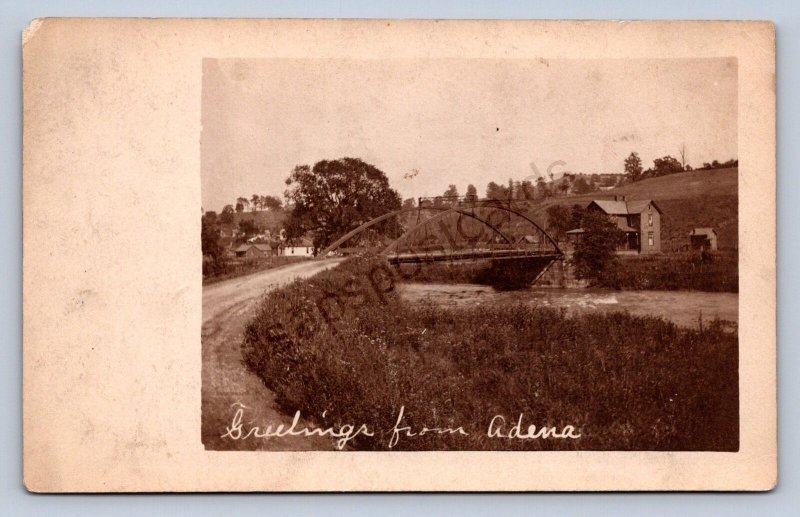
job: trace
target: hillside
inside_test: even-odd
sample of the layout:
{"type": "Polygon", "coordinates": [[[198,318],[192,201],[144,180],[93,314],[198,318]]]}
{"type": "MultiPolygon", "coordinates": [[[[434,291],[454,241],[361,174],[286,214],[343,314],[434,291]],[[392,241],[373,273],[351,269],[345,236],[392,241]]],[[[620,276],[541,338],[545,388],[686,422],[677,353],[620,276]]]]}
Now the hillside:
{"type": "Polygon", "coordinates": [[[557,197],[525,203],[528,212],[538,221],[547,221],[546,211],[549,206],[556,205],[571,206],[575,204],[586,205],[593,199],[611,199],[615,196],[625,195],[629,200],[653,199],[663,211],[662,226],[663,251],[670,251],[688,243],[688,233],[695,227],[713,227],[718,233],[720,248],[734,248],[738,241],[738,167],[729,169],[697,170],[643,180],[612,189],[578,196],[557,197]]]}
{"type": "Polygon", "coordinates": [[[264,230],[268,230],[273,233],[277,233],[284,227],[284,223],[288,216],[288,214],[283,208],[275,210],[270,210],[248,211],[240,213],[234,213],[234,217],[233,226],[237,227],[241,221],[249,220],[253,221],[258,228],[264,230]]]}

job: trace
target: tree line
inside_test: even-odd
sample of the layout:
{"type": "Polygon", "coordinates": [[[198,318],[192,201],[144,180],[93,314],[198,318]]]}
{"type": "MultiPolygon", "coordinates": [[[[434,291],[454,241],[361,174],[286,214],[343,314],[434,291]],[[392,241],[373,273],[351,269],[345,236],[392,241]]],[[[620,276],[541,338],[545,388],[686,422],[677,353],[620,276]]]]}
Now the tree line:
{"type": "MultiPolygon", "coordinates": [[[[647,169],[643,169],[642,161],[637,152],[631,152],[624,162],[624,167],[625,175],[632,183],[644,179],[695,170],[692,166],[685,161],[685,146],[680,149],[680,160],[670,155],[666,155],[660,158],[654,159],[652,166],[647,169]]],[[[705,162],[696,170],[708,170],[738,167],[738,159],[731,159],[724,162],[720,162],[716,159],[711,162],[705,162]]]]}

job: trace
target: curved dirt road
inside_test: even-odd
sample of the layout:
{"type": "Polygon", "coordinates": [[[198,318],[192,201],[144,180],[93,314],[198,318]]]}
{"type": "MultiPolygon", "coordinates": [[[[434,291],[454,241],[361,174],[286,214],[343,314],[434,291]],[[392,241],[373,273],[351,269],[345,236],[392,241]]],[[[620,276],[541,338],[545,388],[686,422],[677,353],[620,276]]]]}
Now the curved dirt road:
{"type": "Polygon", "coordinates": [[[306,278],[338,264],[342,259],[316,260],[298,263],[220,282],[203,287],[202,316],[202,440],[207,450],[323,450],[334,448],[327,439],[289,437],[237,440],[222,437],[231,423],[238,403],[247,406],[242,422],[256,425],[291,425],[293,415],[286,415],[277,408],[274,395],[259,378],[244,367],[241,360],[240,343],[245,326],[253,315],[263,294],[297,278],[306,278]]]}

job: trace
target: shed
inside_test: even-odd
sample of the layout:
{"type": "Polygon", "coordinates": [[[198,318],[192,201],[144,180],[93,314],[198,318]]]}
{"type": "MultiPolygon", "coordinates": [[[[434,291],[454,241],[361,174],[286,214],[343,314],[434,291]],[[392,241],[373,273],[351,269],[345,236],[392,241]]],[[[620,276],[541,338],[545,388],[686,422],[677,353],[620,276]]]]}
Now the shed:
{"type": "Polygon", "coordinates": [[[709,227],[700,227],[695,229],[689,234],[690,238],[690,245],[691,249],[707,251],[715,251],[718,249],[717,234],[713,228],[709,227]]]}

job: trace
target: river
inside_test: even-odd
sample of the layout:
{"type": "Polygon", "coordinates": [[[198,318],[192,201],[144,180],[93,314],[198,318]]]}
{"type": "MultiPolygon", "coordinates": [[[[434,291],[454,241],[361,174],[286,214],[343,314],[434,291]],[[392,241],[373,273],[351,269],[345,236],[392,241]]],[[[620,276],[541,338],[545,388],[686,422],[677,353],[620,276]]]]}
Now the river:
{"type": "Polygon", "coordinates": [[[410,302],[428,300],[444,306],[459,306],[489,303],[528,302],[533,305],[558,308],[565,308],[568,312],[625,311],[638,315],[654,315],[661,316],[679,325],[698,328],[701,320],[706,323],[717,318],[725,322],[730,329],[735,330],[738,325],[738,293],[724,293],[693,291],[657,291],[653,290],[621,291],[606,289],[556,288],[533,287],[529,289],[513,291],[500,291],[488,286],[469,284],[445,284],[409,283],[398,286],[401,296],[410,302]]]}

